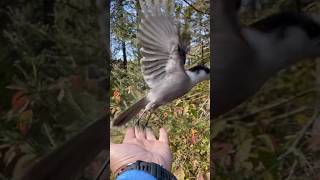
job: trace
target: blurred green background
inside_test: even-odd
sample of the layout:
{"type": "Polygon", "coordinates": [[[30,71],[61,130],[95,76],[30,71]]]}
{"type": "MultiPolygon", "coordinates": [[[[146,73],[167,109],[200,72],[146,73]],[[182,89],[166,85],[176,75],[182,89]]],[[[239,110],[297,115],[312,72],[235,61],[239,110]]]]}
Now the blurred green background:
{"type": "MultiPolygon", "coordinates": [[[[0,179],[10,179],[22,174],[25,169],[31,167],[33,162],[61,145],[72,136],[77,133],[87,125],[103,115],[106,102],[106,85],[103,81],[106,77],[105,59],[103,51],[107,48],[103,46],[106,36],[100,36],[98,5],[96,1],[60,0],[29,1],[23,0],[2,0],[0,4],[1,9],[0,14],[0,120],[0,179]]],[[[79,175],[78,179],[92,179],[100,168],[101,162],[99,160],[89,165],[85,172],[79,175]]]]}

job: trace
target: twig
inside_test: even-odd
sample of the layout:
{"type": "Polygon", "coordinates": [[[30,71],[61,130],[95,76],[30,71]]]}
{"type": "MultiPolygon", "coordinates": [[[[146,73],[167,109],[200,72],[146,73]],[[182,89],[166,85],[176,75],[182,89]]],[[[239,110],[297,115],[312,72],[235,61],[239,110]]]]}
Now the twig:
{"type": "Polygon", "coordinates": [[[278,120],[286,118],[290,116],[292,116],[299,113],[303,112],[308,109],[310,109],[306,106],[301,106],[303,107],[300,107],[292,111],[288,112],[287,112],[284,114],[279,115],[272,118],[268,120],[270,123],[276,120],[278,120]]]}
{"type": "Polygon", "coordinates": [[[295,169],[297,165],[297,161],[296,159],[290,169],[290,173],[286,179],[286,180],[290,180],[292,177],[295,169]]]}
{"type": "Polygon", "coordinates": [[[84,11],[78,7],[77,6],[72,4],[71,2],[70,4],[70,0],[68,0],[66,3],[66,5],[72,9],[76,10],[77,12],[81,13],[84,11]]]}
{"type": "Polygon", "coordinates": [[[288,149],[287,151],[282,154],[278,157],[278,160],[280,160],[284,158],[289,154],[295,150],[297,146],[300,141],[304,136],[309,127],[313,124],[313,123],[317,118],[318,112],[317,110],[315,111],[313,116],[303,128],[304,129],[301,129],[297,137],[293,143],[288,149]]]}
{"type": "Polygon", "coordinates": [[[186,0],[182,0],[186,3],[191,7],[198,12],[202,13],[203,14],[209,14],[204,12],[200,10],[199,10],[196,8],[190,3],[186,0]]]}
{"type": "Polygon", "coordinates": [[[253,111],[243,115],[239,115],[225,118],[222,119],[225,121],[232,121],[241,119],[246,118],[267,110],[277,107],[283,104],[285,104],[296,99],[297,98],[301,97],[305,95],[315,91],[315,89],[311,89],[302,92],[296,95],[289,98],[285,99],[275,102],[272,103],[265,106],[261,108],[259,108],[253,111]]]}
{"type": "Polygon", "coordinates": [[[50,142],[53,147],[56,147],[56,144],[50,133],[48,125],[45,123],[44,122],[43,126],[45,133],[47,136],[50,142]]]}

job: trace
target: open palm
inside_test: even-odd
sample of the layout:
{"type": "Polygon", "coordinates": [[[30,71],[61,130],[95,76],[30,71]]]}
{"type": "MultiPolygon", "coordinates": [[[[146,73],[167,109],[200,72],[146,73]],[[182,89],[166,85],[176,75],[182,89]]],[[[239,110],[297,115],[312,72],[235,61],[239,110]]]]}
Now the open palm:
{"type": "Polygon", "coordinates": [[[161,165],[169,171],[171,170],[172,158],[171,153],[169,147],[168,135],[165,129],[161,127],[158,141],[150,128],[145,129],[136,127],[134,128],[128,128],[122,144],[110,144],[111,171],[116,172],[130,163],[136,162],[138,160],[149,162],[153,162],[161,165]]]}

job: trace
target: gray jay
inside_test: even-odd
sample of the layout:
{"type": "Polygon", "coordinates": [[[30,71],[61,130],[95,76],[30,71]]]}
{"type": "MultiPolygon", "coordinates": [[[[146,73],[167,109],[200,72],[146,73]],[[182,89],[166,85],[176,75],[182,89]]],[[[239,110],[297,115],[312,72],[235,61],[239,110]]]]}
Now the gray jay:
{"type": "Polygon", "coordinates": [[[141,64],[141,68],[143,75],[145,81],[150,88],[148,94],[117,117],[114,121],[113,125],[120,126],[127,122],[142,109],[145,108],[142,114],[147,111],[152,111],[162,105],[181,97],[191,90],[195,85],[202,81],[210,79],[210,69],[201,64],[187,70],[186,70],[184,66],[186,58],[187,47],[180,36],[179,30],[175,25],[170,13],[172,12],[168,9],[166,0],[153,1],[149,0],[143,1],[139,0],[142,10],[142,16],[137,38],[141,48],[140,50],[142,55],[141,64]]]}

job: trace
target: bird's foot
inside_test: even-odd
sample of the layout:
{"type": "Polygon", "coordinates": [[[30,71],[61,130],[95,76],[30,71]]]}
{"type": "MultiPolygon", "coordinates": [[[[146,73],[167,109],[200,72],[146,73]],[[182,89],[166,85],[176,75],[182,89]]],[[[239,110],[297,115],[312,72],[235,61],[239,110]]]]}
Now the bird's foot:
{"type": "Polygon", "coordinates": [[[148,124],[151,116],[151,112],[144,110],[143,112],[138,119],[135,124],[136,126],[140,126],[138,127],[144,128],[148,127],[148,124]],[[146,119],[146,123],[145,124],[141,123],[142,118],[147,112],[148,114],[146,119]]]}
{"type": "Polygon", "coordinates": [[[148,124],[151,117],[151,112],[149,112],[147,120],[145,124],[145,127],[148,127],[148,124]]]}
{"type": "Polygon", "coordinates": [[[148,110],[144,109],[142,113],[139,117],[135,123],[136,126],[140,126],[140,121],[146,112],[148,110]]]}

